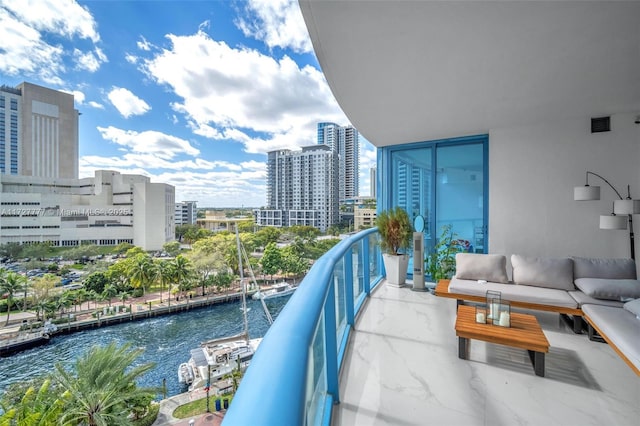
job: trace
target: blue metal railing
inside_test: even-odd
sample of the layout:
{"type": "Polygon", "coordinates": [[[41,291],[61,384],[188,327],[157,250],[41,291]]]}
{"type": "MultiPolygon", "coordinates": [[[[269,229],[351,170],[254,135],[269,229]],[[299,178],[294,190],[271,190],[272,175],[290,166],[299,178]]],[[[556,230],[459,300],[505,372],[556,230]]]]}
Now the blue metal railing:
{"type": "Polygon", "coordinates": [[[247,425],[330,425],[332,406],[339,401],[339,371],[346,350],[349,334],[356,317],[371,289],[380,282],[382,271],[377,240],[377,228],[371,228],[341,241],[315,263],[263,339],[223,420],[224,426],[247,425]]]}

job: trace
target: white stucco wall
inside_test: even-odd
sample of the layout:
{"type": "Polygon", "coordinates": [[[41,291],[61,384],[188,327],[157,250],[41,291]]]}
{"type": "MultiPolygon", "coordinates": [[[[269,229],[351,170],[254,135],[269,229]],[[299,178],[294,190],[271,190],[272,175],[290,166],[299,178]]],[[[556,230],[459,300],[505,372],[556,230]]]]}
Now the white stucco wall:
{"type": "MultiPolygon", "coordinates": [[[[586,170],[601,174],[626,198],[626,184],[631,185],[631,196],[636,199],[640,198],[640,125],[634,123],[636,113],[611,115],[611,132],[591,134],[590,129],[590,117],[581,117],[521,127],[495,129],[490,131],[489,146],[490,169],[489,174],[489,252],[509,255],[513,253],[543,257],[565,256],[614,257],[629,257],[629,231],[599,229],[599,216],[611,213],[612,203],[617,197],[614,191],[599,179],[590,175],[589,184],[601,186],[601,201],[573,201],[573,186],[584,185],[586,170]]],[[[640,232],[640,215],[634,215],[636,235],[640,232]]],[[[640,256],[640,245],[636,239],[636,251],[640,256]]]]}

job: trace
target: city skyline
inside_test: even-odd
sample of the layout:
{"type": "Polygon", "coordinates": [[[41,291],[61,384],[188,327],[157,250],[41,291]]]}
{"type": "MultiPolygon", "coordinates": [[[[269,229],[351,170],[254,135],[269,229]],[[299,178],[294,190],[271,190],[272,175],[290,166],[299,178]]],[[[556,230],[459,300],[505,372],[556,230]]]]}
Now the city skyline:
{"type": "MultiPolygon", "coordinates": [[[[276,149],[295,149],[315,143],[317,122],[328,121],[344,125],[349,124],[331,94],[314,54],[296,1],[191,2],[187,8],[183,2],[70,2],[62,8],[56,1],[5,2],[0,7],[0,37],[7,42],[5,51],[0,54],[0,83],[15,87],[23,81],[73,93],[80,113],[80,177],[92,176],[96,169],[115,170],[124,173],[140,174],[176,186],[176,201],[195,200],[203,207],[258,207],[266,205],[266,152],[276,149]]],[[[375,150],[366,141],[361,148],[360,193],[365,196],[369,193],[368,168],[375,164],[375,150]]]]}

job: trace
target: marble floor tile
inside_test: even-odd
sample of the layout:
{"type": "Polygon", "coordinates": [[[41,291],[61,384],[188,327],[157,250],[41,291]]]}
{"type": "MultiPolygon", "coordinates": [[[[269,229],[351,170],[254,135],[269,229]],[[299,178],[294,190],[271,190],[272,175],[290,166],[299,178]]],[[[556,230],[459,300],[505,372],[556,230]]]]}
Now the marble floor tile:
{"type": "Polygon", "coordinates": [[[412,292],[409,287],[399,288],[388,286],[383,282],[376,289],[358,317],[342,367],[340,383],[340,403],[334,406],[333,425],[529,425],[536,426],[607,425],[640,426],[640,379],[607,344],[589,341],[586,335],[575,335],[556,314],[533,311],[526,312],[536,315],[551,346],[545,360],[545,378],[535,375],[526,351],[514,348],[471,340],[469,360],[459,359],[454,327],[456,305],[454,300],[436,297],[430,293],[412,292]]]}

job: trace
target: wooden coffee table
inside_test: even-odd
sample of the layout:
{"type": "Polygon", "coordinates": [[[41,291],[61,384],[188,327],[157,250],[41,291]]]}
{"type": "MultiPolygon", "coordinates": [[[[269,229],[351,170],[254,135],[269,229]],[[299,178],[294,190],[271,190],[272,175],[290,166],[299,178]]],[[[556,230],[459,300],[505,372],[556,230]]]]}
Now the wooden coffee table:
{"type": "Polygon", "coordinates": [[[536,375],[544,377],[545,367],[545,355],[549,350],[549,343],[540,326],[535,316],[521,313],[511,313],[511,327],[503,327],[495,325],[475,322],[475,306],[458,305],[455,330],[459,340],[459,358],[468,360],[469,352],[469,340],[473,339],[527,350],[536,375]]]}

